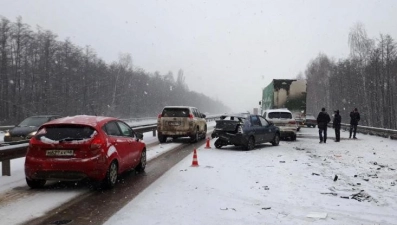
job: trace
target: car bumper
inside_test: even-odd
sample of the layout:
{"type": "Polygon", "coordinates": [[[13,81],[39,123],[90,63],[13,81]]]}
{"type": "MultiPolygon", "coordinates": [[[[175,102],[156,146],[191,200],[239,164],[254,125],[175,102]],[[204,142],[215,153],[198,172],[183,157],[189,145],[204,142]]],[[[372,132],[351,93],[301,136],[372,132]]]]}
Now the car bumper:
{"type": "Polygon", "coordinates": [[[211,135],[214,138],[218,137],[226,146],[226,144],[235,145],[243,145],[247,143],[248,142],[248,138],[244,134],[238,133],[240,134],[235,134],[223,132],[216,132],[211,135]]]}
{"type": "Polygon", "coordinates": [[[279,127],[280,131],[280,136],[283,137],[287,137],[291,136],[296,135],[297,131],[297,128],[281,127],[279,127]]]}
{"type": "Polygon", "coordinates": [[[59,180],[62,181],[76,181],[81,180],[87,178],[98,181],[103,180],[106,176],[107,168],[108,170],[107,162],[100,162],[101,155],[98,155],[91,158],[78,159],[64,158],[60,158],[48,159],[44,160],[40,158],[30,157],[26,157],[25,162],[25,174],[27,178],[32,179],[59,180]]]}
{"type": "Polygon", "coordinates": [[[161,135],[169,137],[180,137],[193,136],[194,134],[193,132],[189,131],[163,131],[158,133],[160,134],[158,135],[161,135]]]}

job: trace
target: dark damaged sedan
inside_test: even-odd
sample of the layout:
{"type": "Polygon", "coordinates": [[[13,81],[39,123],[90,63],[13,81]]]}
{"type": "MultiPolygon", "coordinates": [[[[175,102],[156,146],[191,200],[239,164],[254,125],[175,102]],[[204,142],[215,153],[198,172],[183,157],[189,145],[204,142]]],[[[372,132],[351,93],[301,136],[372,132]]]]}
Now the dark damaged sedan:
{"type": "Polygon", "coordinates": [[[57,115],[39,115],[35,116],[32,116],[25,119],[18,125],[13,128],[7,132],[5,134],[4,138],[4,142],[10,142],[17,141],[28,140],[36,134],[38,128],[43,124],[52,120],[59,118],[61,118],[61,116],[57,115]]]}
{"type": "Polygon", "coordinates": [[[274,126],[274,124],[268,121],[262,117],[257,115],[223,115],[220,119],[216,121],[216,126],[212,134],[212,138],[218,138],[215,142],[215,147],[220,148],[223,146],[230,145],[241,146],[248,150],[254,149],[256,144],[270,142],[274,146],[279,145],[280,137],[280,132],[278,127],[274,126]]]}

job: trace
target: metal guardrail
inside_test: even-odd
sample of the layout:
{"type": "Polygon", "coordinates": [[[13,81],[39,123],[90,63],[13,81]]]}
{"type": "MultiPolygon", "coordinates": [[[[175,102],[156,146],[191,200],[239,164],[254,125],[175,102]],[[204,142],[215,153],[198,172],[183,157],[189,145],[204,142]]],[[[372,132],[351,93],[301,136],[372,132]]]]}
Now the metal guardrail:
{"type": "MultiPolygon", "coordinates": [[[[388,129],[372,127],[358,125],[357,128],[357,132],[360,133],[366,134],[379,136],[381,137],[390,138],[396,140],[397,138],[397,130],[388,129]]],[[[348,131],[350,130],[350,124],[341,124],[341,129],[348,131]]],[[[332,124],[331,125],[332,127],[332,124]]]]}
{"type": "MultiPolygon", "coordinates": [[[[29,140],[24,140],[24,141],[1,143],[0,144],[0,161],[2,164],[2,176],[11,176],[10,160],[23,157],[26,155],[29,140]]],[[[152,131],[153,132],[153,136],[156,136],[157,127],[157,123],[151,123],[153,124],[143,125],[145,126],[139,125],[131,125],[131,128],[135,131],[139,133],[143,133],[152,131]]],[[[219,115],[215,116],[211,116],[206,118],[207,121],[213,121],[220,117],[219,116],[219,115]]]]}
{"type": "Polygon", "coordinates": [[[0,126],[0,131],[5,131],[10,129],[16,126],[10,125],[8,126],[0,126]]]}
{"type": "Polygon", "coordinates": [[[10,160],[13,159],[20,158],[25,156],[27,151],[28,143],[24,143],[22,144],[10,145],[8,146],[0,147],[0,160],[2,164],[2,176],[10,176],[11,174],[11,165],[10,160]]]}

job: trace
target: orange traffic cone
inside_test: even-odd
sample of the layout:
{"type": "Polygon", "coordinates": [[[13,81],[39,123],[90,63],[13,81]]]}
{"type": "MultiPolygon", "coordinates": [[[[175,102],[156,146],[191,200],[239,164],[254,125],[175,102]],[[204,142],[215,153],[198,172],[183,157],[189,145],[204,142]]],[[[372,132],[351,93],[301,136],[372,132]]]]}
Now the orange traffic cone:
{"type": "Polygon", "coordinates": [[[206,145],[205,149],[211,149],[210,144],[210,139],[208,136],[206,140],[206,145]]]}
{"type": "Polygon", "coordinates": [[[195,148],[194,150],[193,158],[192,165],[190,166],[194,167],[198,167],[199,166],[197,158],[197,153],[195,148]]]}

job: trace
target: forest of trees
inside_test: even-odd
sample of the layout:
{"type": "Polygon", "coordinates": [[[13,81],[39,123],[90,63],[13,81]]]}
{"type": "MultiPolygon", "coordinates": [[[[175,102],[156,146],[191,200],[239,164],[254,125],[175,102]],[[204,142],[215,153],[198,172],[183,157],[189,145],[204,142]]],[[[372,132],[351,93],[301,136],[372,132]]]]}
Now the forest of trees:
{"type": "Polygon", "coordinates": [[[178,71],[176,80],[171,72],[163,76],[159,72],[149,73],[141,69],[133,68],[131,55],[127,54],[120,54],[119,61],[108,64],[98,57],[93,49],[88,46],[83,48],[75,45],[68,39],[61,41],[57,40],[57,35],[39,27],[34,31],[28,25],[23,23],[20,17],[14,22],[0,16],[0,124],[15,124],[27,116],[43,114],[74,115],[79,114],[102,115],[126,118],[156,116],[165,105],[189,105],[198,107],[202,112],[218,113],[231,111],[223,103],[199,93],[189,90],[185,82],[185,77],[182,70],[178,71]]]}
{"type": "Polygon", "coordinates": [[[397,129],[397,45],[390,35],[381,35],[376,39],[372,39],[368,37],[362,24],[357,23],[351,30],[349,36],[350,56],[346,59],[333,60],[324,54],[320,54],[308,64],[305,74],[307,81],[307,112],[316,115],[324,106],[330,114],[334,110],[339,109],[342,117],[342,123],[350,123],[349,111],[357,107],[360,113],[361,117],[360,125],[393,129],[397,129]]]}

